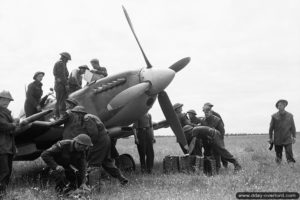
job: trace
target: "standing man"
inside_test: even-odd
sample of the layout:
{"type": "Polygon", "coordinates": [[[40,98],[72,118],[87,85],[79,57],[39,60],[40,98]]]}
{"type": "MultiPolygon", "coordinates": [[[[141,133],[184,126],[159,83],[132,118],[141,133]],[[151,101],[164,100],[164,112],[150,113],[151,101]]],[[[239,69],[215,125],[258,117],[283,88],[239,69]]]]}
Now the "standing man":
{"type": "Polygon", "coordinates": [[[275,145],[276,159],[276,164],[280,164],[282,160],[282,156],[283,146],[285,149],[287,162],[289,163],[292,167],[295,162],[295,160],[293,156],[292,148],[292,144],[294,144],[296,140],[296,130],[293,118],[293,115],[285,110],[285,108],[288,104],[288,100],[281,99],[277,101],[275,105],[278,110],[279,111],[272,115],[271,120],[269,131],[269,135],[270,143],[272,143],[275,145]]]}
{"type": "Polygon", "coordinates": [[[141,172],[153,173],[152,172],[154,161],[154,156],[153,143],[155,142],[154,138],[153,129],[152,119],[151,114],[147,113],[143,116],[140,119],[134,123],[133,127],[136,128],[137,132],[138,143],[137,146],[140,159],[141,168],[141,172]]]}
{"type": "Polygon", "coordinates": [[[86,72],[84,71],[89,70],[88,66],[86,65],[81,65],[83,66],[79,66],[78,69],[76,69],[72,70],[71,74],[70,74],[68,82],[69,84],[69,93],[72,93],[82,88],[82,75],[86,72]]]}
{"type": "MultiPolygon", "coordinates": [[[[226,161],[231,162],[234,166],[234,171],[238,171],[242,169],[241,165],[240,165],[235,157],[226,149],[225,148],[222,142],[222,134],[217,130],[213,128],[209,128],[202,126],[193,127],[187,124],[184,128],[185,132],[193,137],[196,137],[203,140],[206,144],[209,144],[209,147],[222,156],[226,161]]],[[[205,148],[208,147],[208,146],[205,146],[205,148]]]]}
{"type": "MultiPolygon", "coordinates": [[[[21,128],[11,115],[11,111],[7,109],[8,106],[13,99],[9,91],[4,91],[0,92],[0,200],[6,192],[6,188],[9,182],[10,177],[12,170],[12,163],[13,157],[16,152],[15,142],[14,140],[14,136],[17,132],[21,130],[21,128]]],[[[30,125],[26,125],[27,126],[23,126],[24,129],[30,127],[30,125]]],[[[25,125],[21,123],[20,126],[25,125]]]]}
{"type": "Polygon", "coordinates": [[[60,53],[61,57],[59,61],[55,63],[55,65],[53,69],[53,73],[55,78],[55,89],[54,87],[56,94],[56,104],[55,108],[56,112],[56,117],[58,118],[65,113],[66,109],[66,106],[65,101],[67,98],[69,90],[68,79],[69,73],[67,67],[67,62],[71,59],[71,55],[67,52],[64,52],[60,53]]]}
{"type": "MultiPolygon", "coordinates": [[[[207,107],[203,109],[204,115],[205,113],[205,117],[203,120],[202,125],[207,126],[211,128],[213,128],[219,131],[220,137],[219,136],[220,142],[221,142],[223,147],[225,147],[224,140],[224,136],[225,132],[224,125],[221,119],[213,114],[210,108],[208,107],[207,107]]],[[[219,170],[221,166],[221,154],[213,149],[212,148],[214,156],[216,160],[216,166],[217,170],[219,170]]],[[[225,158],[222,162],[225,169],[228,165],[228,163],[225,158]]],[[[209,153],[211,152],[206,152],[206,151],[204,152],[209,153]]]]}
{"type": "Polygon", "coordinates": [[[26,92],[26,98],[24,108],[26,116],[27,117],[28,117],[41,111],[41,109],[44,105],[48,97],[51,93],[48,94],[42,98],[41,98],[43,94],[42,85],[42,80],[45,74],[46,73],[42,72],[39,71],[35,73],[33,77],[34,81],[28,85],[28,88],[26,92]]]}
{"type": "Polygon", "coordinates": [[[209,103],[205,103],[203,107],[203,110],[211,110],[212,114],[215,116],[216,116],[221,119],[222,122],[225,127],[225,125],[223,121],[222,118],[219,113],[218,113],[213,110],[212,109],[212,108],[214,105],[208,102],[209,103]]]}
{"type": "Polygon", "coordinates": [[[95,58],[96,59],[92,59],[90,62],[93,68],[94,69],[90,71],[98,76],[98,80],[100,78],[106,77],[108,75],[107,73],[107,69],[105,67],[101,67],[99,63],[99,60],[95,58]]]}
{"type": "Polygon", "coordinates": [[[56,184],[55,188],[57,192],[63,193],[67,193],[80,187],[81,186],[85,186],[86,180],[86,152],[88,151],[89,147],[93,146],[92,142],[89,136],[85,134],[80,134],[73,139],[67,140],[62,140],[53,145],[52,147],[44,151],[41,155],[41,157],[48,166],[52,169],[56,184]]]}

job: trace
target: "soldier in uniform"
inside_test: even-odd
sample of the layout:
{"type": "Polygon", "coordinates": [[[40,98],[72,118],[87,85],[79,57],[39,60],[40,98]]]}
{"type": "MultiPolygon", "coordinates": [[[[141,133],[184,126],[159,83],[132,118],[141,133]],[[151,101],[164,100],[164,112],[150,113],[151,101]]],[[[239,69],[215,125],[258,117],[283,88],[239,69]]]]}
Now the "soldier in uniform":
{"type": "Polygon", "coordinates": [[[137,134],[138,142],[137,146],[140,159],[141,169],[142,172],[152,173],[153,166],[154,162],[154,156],[153,143],[155,142],[154,138],[153,129],[152,119],[151,114],[147,113],[143,116],[140,119],[134,123],[133,128],[137,129],[137,134]]]}
{"type": "Polygon", "coordinates": [[[201,118],[200,118],[196,116],[197,114],[195,110],[192,109],[187,111],[188,117],[191,123],[193,123],[195,125],[201,124],[201,118]]]}
{"type": "Polygon", "coordinates": [[[222,118],[219,113],[218,113],[213,110],[212,109],[212,108],[214,105],[208,102],[209,103],[205,103],[203,107],[203,110],[211,110],[212,114],[215,116],[216,116],[221,119],[222,122],[225,127],[225,125],[223,121],[222,118]]]}
{"type": "MultiPolygon", "coordinates": [[[[200,126],[194,127],[190,125],[186,125],[184,128],[186,134],[192,135],[190,136],[192,137],[196,137],[202,139],[203,142],[210,145],[209,146],[209,148],[211,148],[219,154],[227,161],[233,163],[235,172],[236,171],[238,171],[242,169],[241,165],[238,162],[236,158],[234,158],[232,154],[226,149],[225,148],[222,141],[222,134],[217,130],[213,128],[206,129],[208,128],[206,127],[200,126]]],[[[206,151],[210,151],[209,149],[205,149],[205,152],[206,151]]],[[[208,146],[204,146],[204,148],[207,148],[208,146]]]]}
{"type": "Polygon", "coordinates": [[[67,193],[72,190],[74,190],[78,188],[86,183],[86,170],[87,172],[86,163],[86,152],[89,147],[93,146],[92,142],[89,136],[85,134],[80,134],[73,139],[67,140],[62,140],[53,145],[52,147],[44,151],[41,155],[41,157],[48,166],[53,170],[53,174],[55,178],[56,186],[55,188],[57,192],[67,193]]]}
{"type": "Polygon", "coordinates": [[[96,74],[101,78],[105,77],[109,74],[107,74],[107,69],[105,67],[101,67],[99,63],[99,60],[97,59],[92,59],[90,62],[93,68],[94,69],[90,71],[95,74],[96,74]]]}
{"type": "MultiPolygon", "coordinates": [[[[192,110],[188,110],[187,113],[190,121],[193,125],[194,127],[198,125],[201,125],[201,118],[200,118],[196,116],[197,114],[195,110],[191,109],[192,110]]],[[[201,139],[195,138],[195,139],[194,143],[195,141],[193,152],[192,150],[191,155],[196,155],[200,156],[204,155],[202,153],[202,145],[203,147],[202,141],[201,139]]],[[[192,139],[191,142],[192,143],[193,143],[192,139]]]]}
{"type": "MultiPolygon", "coordinates": [[[[184,125],[189,125],[194,126],[194,124],[188,119],[187,114],[182,112],[182,110],[183,104],[179,103],[177,103],[173,105],[173,108],[177,116],[182,127],[186,126],[184,125]]],[[[190,135],[185,135],[188,145],[190,145],[192,141],[192,138],[188,136],[190,135]]],[[[197,146],[201,144],[199,142],[198,140],[193,150],[200,149],[201,152],[201,146],[197,146]]],[[[180,145],[180,146],[184,153],[188,153],[181,144],[180,145]]],[[[196,154],[202,155],[202,153],[198,152],[196,154]]]]}
{"type": "Polygon", "coordinates": [[[88,66],[86,65],[81,65],[83,66],[79,66],[78,69],[71,70],[73,71],[71,73],[68,80],[69,86],[69,93],[72,93],[82,88],[82,75],[86,72],[84,71],[89,70],[88,66]]]}
{"type": "MultiPolygon", "coordinates": [[[[225,148],[224,137],[225,131],[223,122],[222,121],[220,118],[214,115],[209,107],[207,107],[203,109],[204,115],[205,113],[205,118],[203,118],[201,125],[210,127],[215,129],[219,131],[220,135],[220,142],[222,142],[222,144],[225,148]]],[[[221,166],[221,158],[222,158],[218,152],[219,151],[213,151],[214,156],[216,160],[216,164],[217,170],[219,170],[221,166]]],[[[223,166],[226,168],[228,166],[228,162],[224,159],[222,160],[223,166]]],[[[206,153],[210,153],[208,150],[206,153]]]]}
{"type": "Polygon", "coordinates": [[[26,92],[26,98],[24,108],[26,116],[27,117],[28,117],[41,111],[41,107],[43,107],[48,97],[51,93],[48,94],[42,98],[41,98],[43,94],[42,86],[42,82],[41,82],[45,74],[46,73],[42,72],[39,71],[35,73],[33,77],[34,81],[28,85],[28,88],[26,92]]]}
{"type": "Polygon", "coordinates": [[[63,117],[56,121],[51,123],[52,126],[56,126],[64,124],[63,139],[71,139],[82,133],[89,135],[94,145],[90,150],[88,157],[88,162],[89,166],[94,167],[102,167],[113,177],[117,178],[123,185],[128,183],[128,181],[121,173],[119,169],[115,166],[114,161],[111,157],[111,141],[106,129],[104,125],[101,121],[97,116],[91,114],[87,114],[83,106],[75,106],[73,109],[67,110],[66,114],[63,117]]]}
{"type": "MultiPolygon", "coordinates": [[[[91,138],[93,142],[94,146],[90,149],[90,151],[88,155],[88,166],[91,168],[97,167],[101,167],[113,177],[118,179],[122,185],[128,184],[128,180],[122,175],[121,170],[116,167],[114,159],[111,156],[111,139],[109,135],[108,136],[108,132],[103,123],[97,116],[91,114],[87,114],[85,115],[84,116],[84,127],[87,133],[91,138]]],[[[82,108],[84,112],[84,108],[82,107],[82,108]]]]}
{"type": "Polygon", "coordinates": [[[182,127],[184,127],[186,125],[192,125],[192,124],[188,118],[186,113],[183,113],[182,110],[183,104],[179,103],[177,103],[173,105],[173,108],[179,120],[182,127]]]}
{"type": "Polygon", "coordinates": [[[54,87],[56,94],[56,103],[55,107],[56,111],[56,117],[58,118],[65,113],[66,109],[66,106],[65,101],[67,98],[69,90],[68,80],[69,74],[67,67],[67,62],[71,59],[71,55],[67,52],[63,52],[59,54],[61,55],[61,57],[59,61],[55,63],[53,70],[53,72],[55,79],[55,89],[54,87]]]}
{"type": "Polygon", "coordinates": [[[21,122],[21,124],[18,123],[18,120],[14,120],[11,115],[11,111],[7,109],[8,106],[13,99],[9,91],[2,91],[0,94],[0,200],[6,192],[6,188],[9,182],[10,177],[12,170],[12,165],[13,157],[16,152],[14,136],[16,134],[20,131],[25,129],[30,128],[31,124],[27,125],[21,122]]]}
{"type": "Polygon", "coordinates": [[[282,160],[282,156],[283,146],[285,149],[287,162],[288,162],[292,167],[295,162],[295,160],[293,156],[292,148],[292,144],[295,143],[296,137],[296,130],[294,122],[293,115],[285,110],[285,108],[288,104],[288,100],[281,99],[277,101],[275,105],[278,110],[279,111],[272,115],[270,125],[269,131],[269,135],[270,143],[272,143],[275,145],[276,159],[276,164],[280,164],[282,160]]]}

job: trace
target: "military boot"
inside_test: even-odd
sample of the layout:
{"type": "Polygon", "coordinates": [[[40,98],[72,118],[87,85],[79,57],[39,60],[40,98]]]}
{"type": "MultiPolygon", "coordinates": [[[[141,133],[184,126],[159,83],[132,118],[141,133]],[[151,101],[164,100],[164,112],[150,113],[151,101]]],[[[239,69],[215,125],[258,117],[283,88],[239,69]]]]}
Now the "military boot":
{"type": "Polygon", "coordinates": [[[122,175],[121,174],[118,178],[119,182],[120,180],[121,185],[126,185],[128,183],[128,179],[127,179],[122,175]]]}

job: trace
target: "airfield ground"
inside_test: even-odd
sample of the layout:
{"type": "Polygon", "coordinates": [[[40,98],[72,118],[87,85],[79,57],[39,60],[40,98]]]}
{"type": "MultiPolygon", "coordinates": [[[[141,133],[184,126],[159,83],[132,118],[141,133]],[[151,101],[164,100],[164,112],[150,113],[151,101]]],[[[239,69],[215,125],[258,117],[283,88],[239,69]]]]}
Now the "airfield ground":
{"type": "MultiPolygon", "coordinates": [[[[229,164],[229,169],[221,169],[220,174],[212,177],[208,177],[202,174],[198,175],[194,174],[173,174],[167,175],[162,173],[162,160],[167,155],[182,155],[181,151],[176,141],[175,137],[157,137],[155,145],[155,166],[153,175],[142,174],[138,171],[132,174],[126,174],[130,181],[128,186],[123,187],[114,179],[106,181],[104,186],[100,191],[94,192],[85,199],[190,199],[201,199],[205,200],[220,199],[236,199],[236,193],[245,191],[252,192],[300,192],[300,140],[293,146],[296,162],[294,168],[289,168],[284,158],[284,164],[279,167],[274,163],[274,149],[271,153],[268,149],[267,135],[246,135],[244,136],[229,136],[225,137],[225,142],[227,147],[239,160],[243,168],[243,170],[236,174],[233,173],[233,166],[229,164]]],[[[39,180],[39,171],[45,166],[39,159],[33,162],[14,162],[14,170],[9,190],[6,199],[20,199],[43,200],[58,199],[51,184],[43,185],[39,180]]],[[[138,164],[138,154],[132,138],[119,140],[117,146],[120,153],[130,153],[138,164]]]]}

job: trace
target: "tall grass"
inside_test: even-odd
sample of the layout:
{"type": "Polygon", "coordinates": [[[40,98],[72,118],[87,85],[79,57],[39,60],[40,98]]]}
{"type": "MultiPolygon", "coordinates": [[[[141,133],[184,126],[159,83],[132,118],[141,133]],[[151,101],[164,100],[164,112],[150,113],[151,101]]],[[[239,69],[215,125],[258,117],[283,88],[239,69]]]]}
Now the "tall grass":
{"type": "MultiPolygon", "coordinates": [[[[124,174],[130,179],[130,184],[124,187],[120,186],[116,179],[107,180],[100,191],[94,191],[84,199],[189,199],[235,199],[236,193],[245,191],[266,192],[284,192],[282,191],[296,192],[300,190],[300,166],[297,162],[293,169],[284,163],[278,167],[274,162],[275,154],[274,149],[271,153],[268,149],[267,139],[265,135],[229,136],[225,138],[226,146],[233,155],[237,157],[244,169],[237,173],[233,173],[233,166],[229,164],[229,169],[221,169],[219,175],[208,177],[202,174],[184,174],[180,173],[172,174],[163,174],[162,165],[163,158],[167,155],[178,155],[182,154],[180,149],[174,137],[158,137],[155,145],[155,165],[153,175],[139,173],[139,164],[136,172],[131,174],[124,174]]],[[[6,199],[35,199],[39,200],[58,199],[53,189],[53,182],[47,180],[41,180],[40,172],[44,165],[40,159],[33,162],[14,162],[14,172],[6,199]]],[[[132,139],[123,139],[118,141],[117,147],[120,153],[130,153],[138,164],[138,156],[136,148],[132,139]]],[[[293,146],[296,161],[299,161],[300,149],[297,143],[293,146]]]]}

